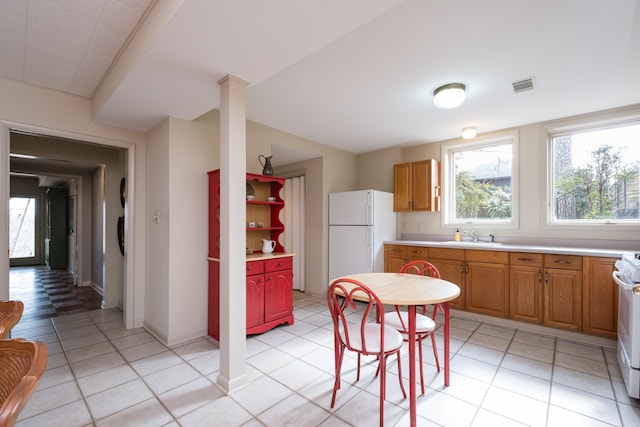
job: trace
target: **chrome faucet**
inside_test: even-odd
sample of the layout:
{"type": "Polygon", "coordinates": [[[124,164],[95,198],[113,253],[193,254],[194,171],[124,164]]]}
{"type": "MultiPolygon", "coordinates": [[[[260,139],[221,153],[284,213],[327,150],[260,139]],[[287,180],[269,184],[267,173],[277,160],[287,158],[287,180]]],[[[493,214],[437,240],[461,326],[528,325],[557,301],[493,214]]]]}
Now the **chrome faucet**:
{"type": "Polygon", "coordinates": [[[469,233],[471,237],[472,237],[474,242],[477,242],[478,241],[478,237],[474,230],[471,230],[469,233]]]}

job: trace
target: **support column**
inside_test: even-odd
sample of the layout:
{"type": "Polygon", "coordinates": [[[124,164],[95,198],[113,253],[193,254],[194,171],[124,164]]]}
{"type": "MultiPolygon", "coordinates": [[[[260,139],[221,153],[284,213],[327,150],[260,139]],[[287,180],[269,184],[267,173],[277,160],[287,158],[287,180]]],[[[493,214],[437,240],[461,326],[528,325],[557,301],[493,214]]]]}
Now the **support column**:
{"type": "Polygon", "coordinates": [[[246,188],[246,114],[245,93],[247,83],[235,77],[228,75],[217,82],[220,86],[220,219],[221,226],[220,237],[220,369],[217,379],[217,386],[229,394],[247,385],[249,381],[246,371],[246,262],[245,252],[246,242],[246,204],[245,200],[246,188]]]}

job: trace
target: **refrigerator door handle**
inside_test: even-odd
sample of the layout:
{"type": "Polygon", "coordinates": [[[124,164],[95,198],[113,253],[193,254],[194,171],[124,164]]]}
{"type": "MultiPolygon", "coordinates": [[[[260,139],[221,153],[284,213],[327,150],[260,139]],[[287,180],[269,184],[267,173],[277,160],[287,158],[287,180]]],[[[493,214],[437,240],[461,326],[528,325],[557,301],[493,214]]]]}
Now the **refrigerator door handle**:
{"type": "Polygon", "coordinates": [[[373,209],[372,196],[373,198],[371,191],[367,191],[367,225],[373,225],[373,209]]]}
{"type": "Polygon", "coordinates": [[[369,225],[367,235],[367,259],[368,257],[367,263],[368,267],[372,267],[373,265],[373,249],[372,245],[373,235],[373,227],[369,225]]]}

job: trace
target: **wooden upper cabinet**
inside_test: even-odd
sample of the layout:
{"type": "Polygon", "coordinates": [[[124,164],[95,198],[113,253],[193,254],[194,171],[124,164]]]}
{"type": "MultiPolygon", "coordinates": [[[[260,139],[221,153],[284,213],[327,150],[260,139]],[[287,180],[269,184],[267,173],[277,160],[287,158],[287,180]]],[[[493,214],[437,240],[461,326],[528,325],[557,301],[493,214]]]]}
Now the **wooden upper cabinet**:
{"type": "Polygon", "coordinates": [[[440,210],[440,163],[436,160],[430,159],[426,160],[399,164],[394,165],[394,211],[398,212],[415,211],[429,211],[436,212],[440,210]]]}

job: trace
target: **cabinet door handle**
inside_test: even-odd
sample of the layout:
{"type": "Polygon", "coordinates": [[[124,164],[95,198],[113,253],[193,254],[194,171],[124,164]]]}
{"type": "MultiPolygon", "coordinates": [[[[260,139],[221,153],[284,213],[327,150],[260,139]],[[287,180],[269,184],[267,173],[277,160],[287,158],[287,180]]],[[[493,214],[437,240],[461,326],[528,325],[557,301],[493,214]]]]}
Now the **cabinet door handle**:
{"type": "Polygon", "coordinates": [[[542,274],[539,270],[538,279],[541,284],[542,280],[542,274]]]}
{"type": "Polygon", "coordinates": [[[461,266],[460,270],[461,274],[464,274],[465,270],[464,272],[464,264],[461,264],[461,266]]]}
{"type": "Polygon", "coordinates": [[[522,261],[535,261],[535,259],[534,258],[524,257],[518,257],[517,260],[522,261]]]}
{"type": "Polygon", "coordinates": [[[413,250],[412,253],[415,254],[422,254],[422,251],[420,250],[413,250]]]}
{"type": "Polygon", "coordinates": [[[556,260],[553,262],[560,264],[564,264],[564,265],[568,264],[572,264],[572,262],[571,261],[563,260],[556,260]]]}
{"type": "Polygon", "coordinates": [[[548,272],[545,272],[545,282],[548,283],[548,272]]]}
{"type": "Polygon", "coordinates": [[[469,266],[470,265],[466,264],[465,274],[468,274],[469,272],[469,266]]]}

